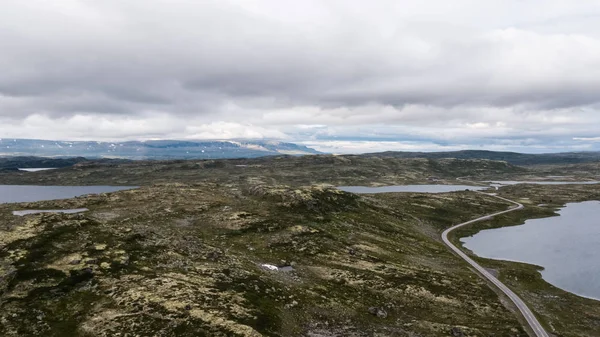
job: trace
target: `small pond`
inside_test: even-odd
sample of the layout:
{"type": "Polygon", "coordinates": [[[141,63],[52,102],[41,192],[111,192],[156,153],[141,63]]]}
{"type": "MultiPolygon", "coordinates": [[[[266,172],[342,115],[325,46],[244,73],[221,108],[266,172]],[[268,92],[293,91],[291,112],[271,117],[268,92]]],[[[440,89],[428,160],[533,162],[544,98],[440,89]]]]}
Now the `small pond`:
{"type": "Polygon", "coordinates": [[[86,208],[78,208],[80,209],[76,209],[54,210],[29,210],[13,211],[12,214],[18,216],[23,216],[32,214],[49,213],[58,213],[71,214],[80,213],[88,211],[88,209],[86,208]]]}
{"type": "Polygon", "coordinates": [[[130,186],[44,186],[22,185],[0,185],[0,203],[34,202],[37,201],[61,199],[65,199],[90,194],[95,194],[113,192],[137,188],[130,186]]]}
{"type": "Polygon", "coordinates": [[[493,259],[515,261],[538,265],[545,268],[542,272],[543,278],[548,282],[564,290],[583,296],[600,300],[600,223],[597,218],[600,213],[600,201],[595,201],[568,204],[558,212],[560,216],[541,219],[528,220],[522,225],[481,231],[473,236],[461,239],[464,246],[479,256],[493,259]]]}

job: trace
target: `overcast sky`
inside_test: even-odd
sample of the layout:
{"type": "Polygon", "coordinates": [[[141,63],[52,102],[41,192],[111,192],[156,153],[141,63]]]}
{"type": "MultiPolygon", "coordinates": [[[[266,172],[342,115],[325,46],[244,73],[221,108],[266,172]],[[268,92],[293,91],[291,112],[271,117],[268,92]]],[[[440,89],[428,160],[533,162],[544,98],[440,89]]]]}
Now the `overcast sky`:
{"type": "Polygon", "coordinates": [[[3,0],[0,6],[0,138],[28,138],[74,140],[272,138],[302,143],[331,152],[355,152],[385,150],[444,150],[470,148],[504,149],[531,152],[578,150],[600,150],[600,2],[596,0],[427,0],[415,1],[387,0],[220,0],[216,1],[196,0],[3,0]]]}

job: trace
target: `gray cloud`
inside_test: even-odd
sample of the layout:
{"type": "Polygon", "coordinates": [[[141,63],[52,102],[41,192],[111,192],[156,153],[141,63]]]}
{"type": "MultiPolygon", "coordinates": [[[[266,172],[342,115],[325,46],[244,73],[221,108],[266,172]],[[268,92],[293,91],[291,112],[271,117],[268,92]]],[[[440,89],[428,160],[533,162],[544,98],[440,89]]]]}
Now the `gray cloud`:
{"type": "Polygon", "coordinates": [[[595,1],[488,1],[460,0],[451,3],[439,0],[408,4],[390,0],[382,0],[368,5],[361,1],[192,1],[188,0],[100,1],[67,0],[54,2],[8,0],[0,13],[0,68],[0,136],[94,138],[275,136],[290,139],[344,137],[398,138],[398,134],[444,142],[462,141],[466,136],[488,143],[490,138],[534,137],[541,140],[563,139],[588,138],[598,137],[600,96],[600,5],[595,1]],[[206,132],[216,125],[219,132],[206,132]]]}

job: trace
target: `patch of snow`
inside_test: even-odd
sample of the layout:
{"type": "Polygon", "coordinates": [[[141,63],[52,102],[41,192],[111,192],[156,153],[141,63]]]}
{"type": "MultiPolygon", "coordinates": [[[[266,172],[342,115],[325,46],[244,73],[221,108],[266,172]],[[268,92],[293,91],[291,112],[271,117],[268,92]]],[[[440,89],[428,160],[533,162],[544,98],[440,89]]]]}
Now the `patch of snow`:
{"type": "Polygon", "coordinates": [[[268,149],[260,145],[254,144],[244,144],[244,147],[248,149],[256,150],[261,151],[269,151],[268,149]]]}
{"type": "Polygon", "coordinates": [[[53,170],[58,168],[18,168],[19,171],[31,172],[35,172],[49,170],[53,170]]]}
{"type": "Polygon", "coordinates": [[[261,267],[265,269],[273,271],[290,272],[294,270],[294,269],[292,266],[288,265],[280,267],[274,266],[276,265],[266,264],[261,264],[261,267]]]}
{"type": "Polygon", "coordinates": [[[273,265],[267,264],[261,264],[261,268],[262,267],[266,269],[274,271],[278,271],[279,269],[278,267],[273,265]]]}

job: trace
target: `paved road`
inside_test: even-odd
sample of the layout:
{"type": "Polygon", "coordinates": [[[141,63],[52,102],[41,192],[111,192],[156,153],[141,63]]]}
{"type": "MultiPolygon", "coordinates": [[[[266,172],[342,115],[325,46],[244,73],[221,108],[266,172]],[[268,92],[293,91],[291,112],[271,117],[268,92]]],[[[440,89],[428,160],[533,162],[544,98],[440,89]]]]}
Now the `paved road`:
{"type": "Polygon", "coordinates": [[[480,221],[487,220],[495,216],[522,209],[523,205],[514,201],[501,197],[493,195],[495,197],[513,204],[517,207],[511,207],[510,209],[481,217],[467,222],[456,225],[444,231],[442,237],[444,243],[448,246],[457,254],[497,287],[510,298],[523,315],[531,328],[534,332],[536,337],[549,337],[549,334],[545,330],[525,303],[511,290],[485,269],[478,264],[457,247],[452,244],[448,238],[448,234],[455,229],[480,221]]]}

